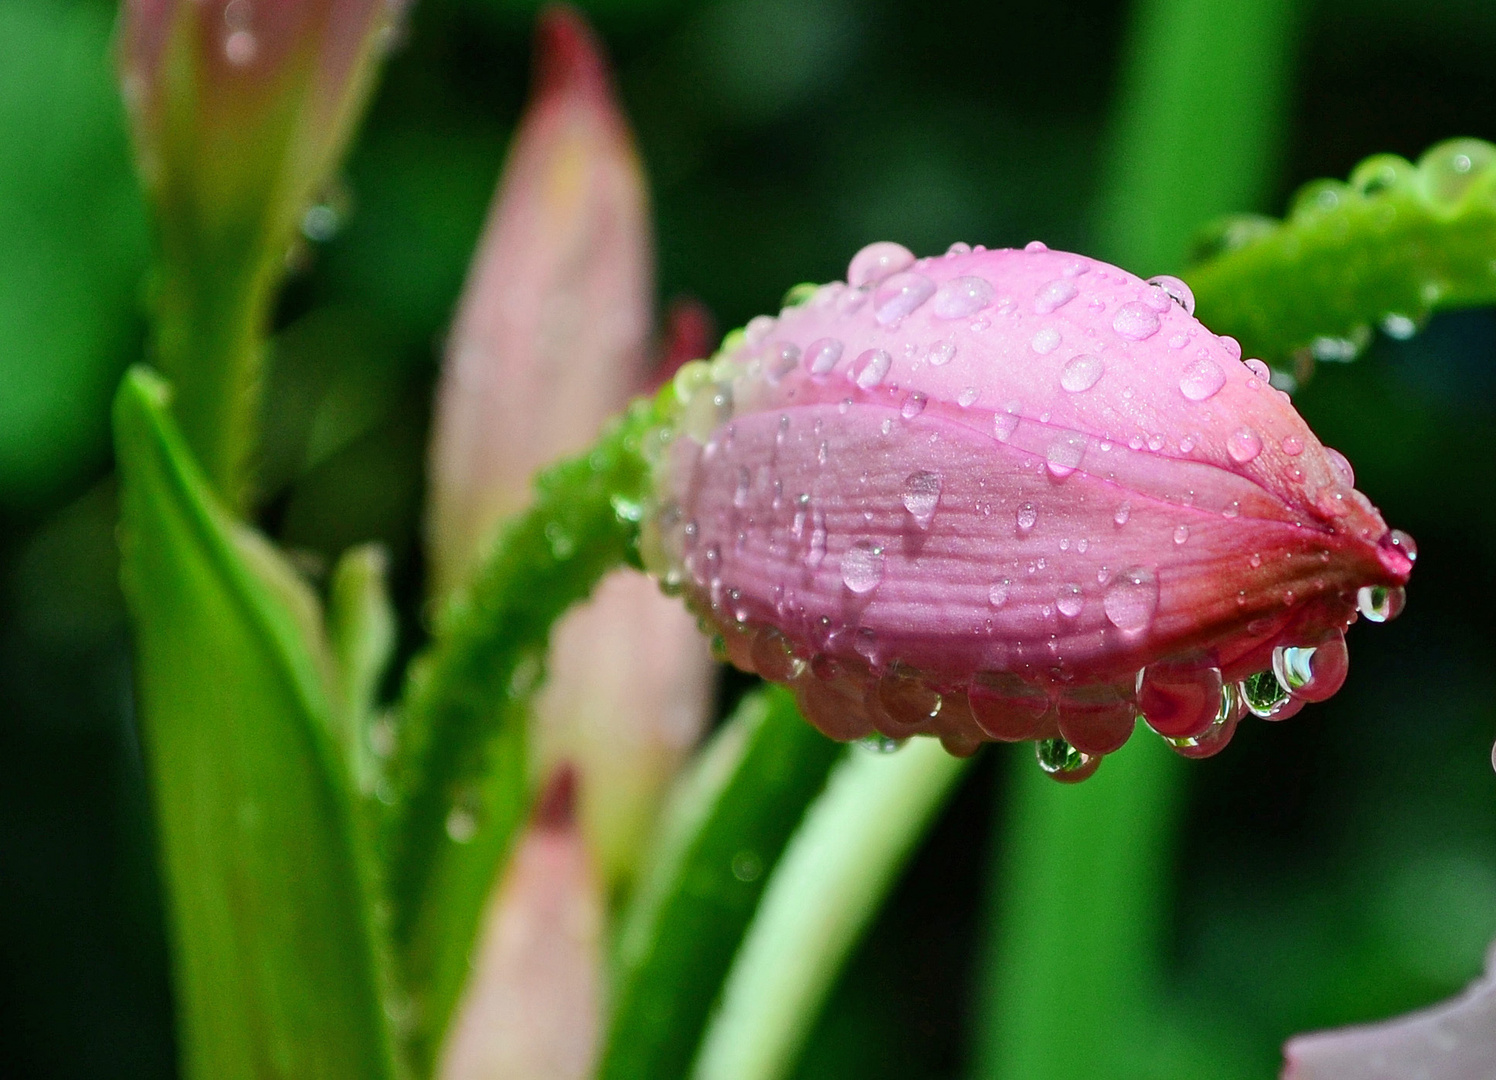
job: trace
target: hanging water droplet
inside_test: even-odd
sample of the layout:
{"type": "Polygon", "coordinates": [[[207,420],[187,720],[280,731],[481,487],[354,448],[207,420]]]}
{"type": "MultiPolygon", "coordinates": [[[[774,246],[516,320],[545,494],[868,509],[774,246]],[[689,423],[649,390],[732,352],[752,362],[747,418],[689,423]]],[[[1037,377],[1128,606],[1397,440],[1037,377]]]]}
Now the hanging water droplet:
{"type": "Polygon", "coordinates": [[[1279,646],[1273,650],[1273,671],[1280,683],[1295,697],[1314,702],[1325,700],[1336,692],[1344,682],[1348,667],[1348,658],[1343,635],[1338,631],[1331,631],[1315,645],[1279,646]]]}
{"type": "Polygon", "coordinates": [[[844,585],[852,592],[859,595],[868,593],[877,587],[882,578],[884,570],[884,549],[870,540],[859,540],[852,545],[843,556],[841,562],[841,572],[844,585]]]}
{"type": "Polygon", "coordinates": [[[1195,299],[1189,286],[1179,278],[1167,275],[1159,275],[1149,279],[1149,283],[1159,288],[1174,302],[1184,309],[1188,315],[1193,315],[1195,311],[1195,299]]]}
{"type": "Polygon", "coordinates": [[[921,528],[927,528],[934,516],[941,492],[942,484],[940,477],[935,473],[921,470],[911,474],[906,478],[902,499],[905,508],[921,528]]]}
{"type": "Polygon", "coordinates": [[[1050,314],[1078,296],[1078,289],[1073,281],[1061,278],[1049,282],[1038,290],[1034,303],[1034,310],[1039,314],[1050,314]]]}
{"type": "Polygon", "coordinates": [[[1062,388],[1068,392],[1079,393],[1091,389],[1100,379],[1104,371],[1103,361],[1097,356],[1090,354],[1080,354],[1068,361],[1062,371],[1060,380],[1062,388]]]}
{"type": "Polygon", "coordinates": [[[1084,779],[1094,772],[1100,761],[1101,757],[1084,754],[1062,738],[1050,738],[1036,741],[1035,746],[1036,758],[1040,768],[1048,775],[1059,780],[1074,781],[1084,779]]]}
{"type": "Polygon", "coordinates": [[[1133,567],[1118,574],[1107,588],[1103,600],[1104,610],[1110,622],[1120,630],[1130,633],[1142,631],[1150,625],[1157,609],[1159,598],[1159,587],[1155,575],[1144,567],[1133,567]]]}
{"type": "Polygon", "coordinates": [[[909,394],[905,399],[901,407],[900,413],[903,419],[912,420],[925,410],[927,402],[927,394],[916,391],[909,394]]]}
{"type": "Polygon", "coordinates": [[[934,314],[941,319],[956,319],[970,316],[990,305],[994,296],[993,287],[986,279],[976,276],[963,276],[951,279],[942,284],[936,292],[933,307],[934,314]]]}
{"type": "Polygon", "coordinates": [[[1002,607],[1007,601],[1010,595],[1011,581],[1005,578],[992,584],[988,592],[988,599],[991,606],[995,608],[1002,607]]]}
{"type": "Polygon", "coordinates": [[[935,283],[925,275],[910,271],[906,271],[889,276],[878,286],[874,300],[874,315],[877,322],[884,326],[896,324],[927,301],[936,291],[935,283]]]}
{"type": "Polygon", "coordinates": [[[1182,376],[1179,385],[1182,394],[1189,400],[1197,402],[1205,401],[1212,397],[1226,384],[1226,374],[1216,362],[1208,357],[1200,357],[1190,364],[1182,376]]]}
{"type": "Polygon", "coordinates": [[[908,739],[895,739],[879,734],[873,734],[857,739],[858,746],[868,751],[879,754],[889,754],[894,753],[903,748],[908,739]]]}
{"type": "Polygon", "coordinates": [[[1227,439],[1227,448],[1229,456],[1238,464],[1248,464],[1260,455],[1262,447],[1261,439],[1253,429],[1244,427],[1233,432],[1227,439]]]}
{"type": "Polygon", "coordinates": [[[1035,527],[1037,520],[1037,510],[1033,503],[1024,503],[1017,509],[1016,520],[1018,528],[1021,533],[1027,534],[1035,527]]]}
{"type": "Polygon", "coordinates": [[[1361,614],[1370,621],[1380,623],[1396,618],[1404,608],[1406,600],[1405,590],[1401,587],[1375,586],[1363,586],[1357,592],[1357,607],[1361,614]]]}
{"type": "Polygon", "coordinates": [[[1133,341],[1145,340],[1157,333],[1160,327],[1159,315],[1145,304],[1137,301],[1130,301],[1120,307],[1113,319],[1113,329],[1123,338],[1133,341]]]}
{"type": "Polygon", "coordinates": [[[1267,670],[1249,676],[1238,684],[1240,695],[1249,711],[1261,719],[1276,719],[1292,700],[1288,692],[1279,681],[1273,671],[1267,670]]]}
{"type": "Polygon", "coordinates": [[[1033,351],[1040,355],[1046,355],[1058,347],[1061,341],[1060,331],[1052,327],[1044,327],[1037,331],[1032,338],[1030,345],[1033,351]]]}
{"type": "Polygon", "coordinates": [[[889,371],[892,363],[892,358],[889,353],[881,349],[868,349],[858,356],[849,370],[849,375],[858,387],[867,390],[880,384],[889,371]]]}
{"type": "Polygon", "coordinates": [[[1050,444],[1046,452],[1046,462],[1049,473],[1057,479],[1062,479],[1072,474],[1079,466],[1084,456],[1086,448],[1086,437],[1078,432],[1064,432],[1057,436],[1050,444]]]}
{"type": "Polygon", "coordinates": [[[885,241],[869,244],[855,254],[848,267],[847,276],[848,283],[855,287],[875,284],[892,274],[902,271],[913,265],[916,259],[913,253],[900,244],[885,241]]]}
{"type": "Polygon", "coordinates": [[[1083,608],[1084,602],[1083,592],[1080,584],[1063,584],[1058,591],[1056,599],[1056,606],[1061,615],[1071,619],[1078,616],[1083,608]]]}

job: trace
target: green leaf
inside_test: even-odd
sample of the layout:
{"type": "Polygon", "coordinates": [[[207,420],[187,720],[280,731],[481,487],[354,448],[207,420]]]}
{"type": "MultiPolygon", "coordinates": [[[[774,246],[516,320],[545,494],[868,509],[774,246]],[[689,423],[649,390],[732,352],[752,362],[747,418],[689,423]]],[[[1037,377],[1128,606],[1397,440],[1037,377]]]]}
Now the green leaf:
{"type": "Polygon", "coordinates": [[[1248,353],[1280,366],[1295,365],[1302,376],[1314,359],[1351,360],[1370,339],[1375,324],[1397,337],[1409,335],[1436,310],[1496,303],[1496,146],[1474,139],[1456,139],[1431,147],[1415,166],[1393,155],[1377,155],[1359,164],[1347,184],[1323,179],[1301,188],[1285,221],[1250,216],[1225,219],[1200,236],[1194,267],[1185,274],[1196,296],[1198,314],[1214,331],[1238,337],[1248,353]]]}
{"type": "Polygon", "coordinates": [[[570,605],[586,597],[605,573],[633,560],[648,471],[643,450],[674,399],[668,386],[657,401],[641,400],[607,430],[589,453],[554,467],[540,476],[534,505],[503,529],[496,547],[466,592],[453,598],[441,616],[432,648],[411,667],[390,778],[395,806],[386,836],[395,939],[413,997],[417,1062],[432,1062],[468,971],[468,960],[489,890],[528,811],[531,793],[527,774],[526,721],[529,704],[540,683],[551,626],[570,605]]]}
{"type": "Polygon", "coordinates": [[[0,501],[25,504],[47,497],[47,492],[97,466],[107,454],[110,398],[123,367],[140,347],[139,291],[148,252],[147,219],[131,166],[109,48],[112,11],[101,4],[0,2],[0,147],[0,273],[0,501]]]}
{"type": "Polygon", "coordinates": [[[328,636],[336,660],[341,700],[345,703],[346,725],[341,734],[350,772],[360,793],[371,794],[377,782],[378,764],[373,729],[377,719],[377,694],[397,640],[397,618],[387,589],[388,556],[381,544],[364,544],[346,551],[335,566],[329,587],[328,636]]]}
{"type": "Polygon", "coordinates": [[[137,368],[127,375],[115,402],[115,433],[122,488],[122,578],[134,626],[138,703],[166,880],[184,1072],[190,1077],[226,1080],[272,1077],[376,1078],[394,1075],[391,1042],[384,1018],[380,956],[371,911],[372,873],[359,841],[336,735],[338,711],[316,601],[264,540],[233,521],[215,500],[168,413],[169,390],[156,376],[137,368]]]}
{"type": "Polygon", "coordinates": [[[844,750],[804,722],[788,692],[776,686],[749,696],[704,752],[672,798],[644,878],[626,913],[618,945],[613,1011],[598,1076],[603,1080],[649,1077],[659,1080],[685,1076],[715,997],[770,874],[809,802],[819,793],[832,766],[844,750]]]}
{"type": "Polygon", "coordinates": [[[721,991],[721,1000],[702,1042],[691,1073],[694,1080],[779,1080],[789,1074],[846,958],[897,879],[898,873],[971,760],[951,757],[935,739],[917,737],[893,754],[859,748],[841,760],[819,798],[811,805],[774,872],[721,991]]]}

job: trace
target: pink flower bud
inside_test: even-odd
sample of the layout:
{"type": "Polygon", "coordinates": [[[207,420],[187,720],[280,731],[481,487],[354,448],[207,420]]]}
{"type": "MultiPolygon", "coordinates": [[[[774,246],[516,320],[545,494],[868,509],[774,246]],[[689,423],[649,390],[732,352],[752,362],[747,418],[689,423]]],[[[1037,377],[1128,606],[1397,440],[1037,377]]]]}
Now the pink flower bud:
{"type": "Polygon", "coordinates": [[[938,734],[954,752],[970,752],[981,740],[1062,739],[1041,747],[1041,764],[1063,778],[1078,778],[1128,739],[1139,711],[1187,757],[1218,751],[1246,710],[1277,719],[1335,692],[1347,672],[1343,630],[1361,612],[1377,622],[1397,613],[1416,551],[1353,486],[1348,463],[1317,440],[1260,364],[1195,320],[1189,288],[1175,278],[1146,282],[1105,263],[1032,244],[1022,251],[957,248],[928,260],[882,243],[853,258],[849,284],[830,283],[778,316],[753,319],[711,362],[687,366],[676,379],[681,410],[656,462],[657,507],[644,536],[647,564],[721,634],[722,649],[740,667],[793,686],[809,719],[833,738],[938,734]]]}

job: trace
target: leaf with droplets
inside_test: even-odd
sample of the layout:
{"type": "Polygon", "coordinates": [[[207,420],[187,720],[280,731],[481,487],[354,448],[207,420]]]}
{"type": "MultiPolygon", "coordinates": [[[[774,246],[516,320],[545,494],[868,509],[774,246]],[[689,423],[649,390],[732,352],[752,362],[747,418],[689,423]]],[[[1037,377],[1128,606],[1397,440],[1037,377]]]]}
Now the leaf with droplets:
{"type": "Polygon", "coordinates": [[[440,617],[432,649],[413,664],[402,708],[396,753],[389,776],[396,805],[385,833],[395,940],[414,999],[413,1051],[418,1063],[429,1062],[436,1051],[465,977],[484,902],[527,810],[530,794],[526,766],[526,714],[543,673],[542,662],[552,624],[574,603],[586,597],[604,574],[625,562],[636,562],[637,518],[648,477],[643,447],[674,402],[669,386],[656,401],[641,400],[607,430],[588,454],[561,463],[540,476],[533,505],[507,525],[470,586],[451,600],[440,617]]]}
{"type": "Polygon", "coordinates": [[[1351,360],[1370,339],[1373,324],[1400,338],[1411,334],[1434,311],[1496,302],[1496,146],[1476,139],[1455,139],[1431,147],[1415,165],[1393,155],[1377,155],[1359,164],[1346,183],[1322,179],[1299,190],[1286,221],[1244,215],[1221,220],[1199,237],[1194,267],[1186,274],[1202,318],[1213,330],[1239,338],[1248,352],[1280,366],[1297,364],[1302,375],[1314,359],[1351,360]]]}
{"type": "Polygon", "coordinates": [[[316,600],[264,539],[233,521],[217,501],[167,411],[167,384],[139,368],[127,375],[115,403],[115,435],[122,486],[122,579],[134,626],[137,689],[171,915],[184,1073],[190,1076],[253,1080],[266,1076],[377,1078],[395,1073],[381,996],[385,988],[372,908],[373,866],[356,825],[338,738],[341,708],[316,600]]]}
{"type": "Polygon", "coordinates": [[[599,1075],[604,1080],[649,1076],[661,1080],[685,1075],[714,1000],[770,874],[810,801],[818,794],[842,749],[802,720],[788,692],[776,687],[751,695],[713,741],[678,789],[641,885],[626,914],[619,941],[615,1001],[599,1075]]]}

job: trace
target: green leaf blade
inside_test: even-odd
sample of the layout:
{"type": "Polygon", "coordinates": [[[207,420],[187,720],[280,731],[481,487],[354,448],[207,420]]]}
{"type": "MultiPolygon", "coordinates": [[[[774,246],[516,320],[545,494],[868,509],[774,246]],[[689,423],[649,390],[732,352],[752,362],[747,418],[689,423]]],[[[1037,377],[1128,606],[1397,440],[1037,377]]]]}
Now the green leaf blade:
{"type": "Polygon", "coordinates": [[[333,712],[315,642],[306,642],[302,616],[285,603],[285,582],[266,583],[244,553],[240,530],[215,501],[168,415],[166,385],[140,369],[128,374],[116,401],[115,430],[123,487],[122,576],[133,620],[142,739],[150,773],[168,894],[184,1072],[198,1078],[389,1077],[395,1072],[384,1016],[379,954],[369,912],[370,873],[358,847],[340,758],[331,738],[333,712]]]}
{"type": "Polygon", "coordinates": [[[626,915],[619,942],[614,1007],[598,1077],[604,1080],[646,1076],[663,1080],[686,1075],[714,999],[771,874],[808,805],[815,799],[844,748],[824,737],[801,718],[788,691],[774,687],[749,697],[715,738],[673,800],[650,869],[626,915]]]}

